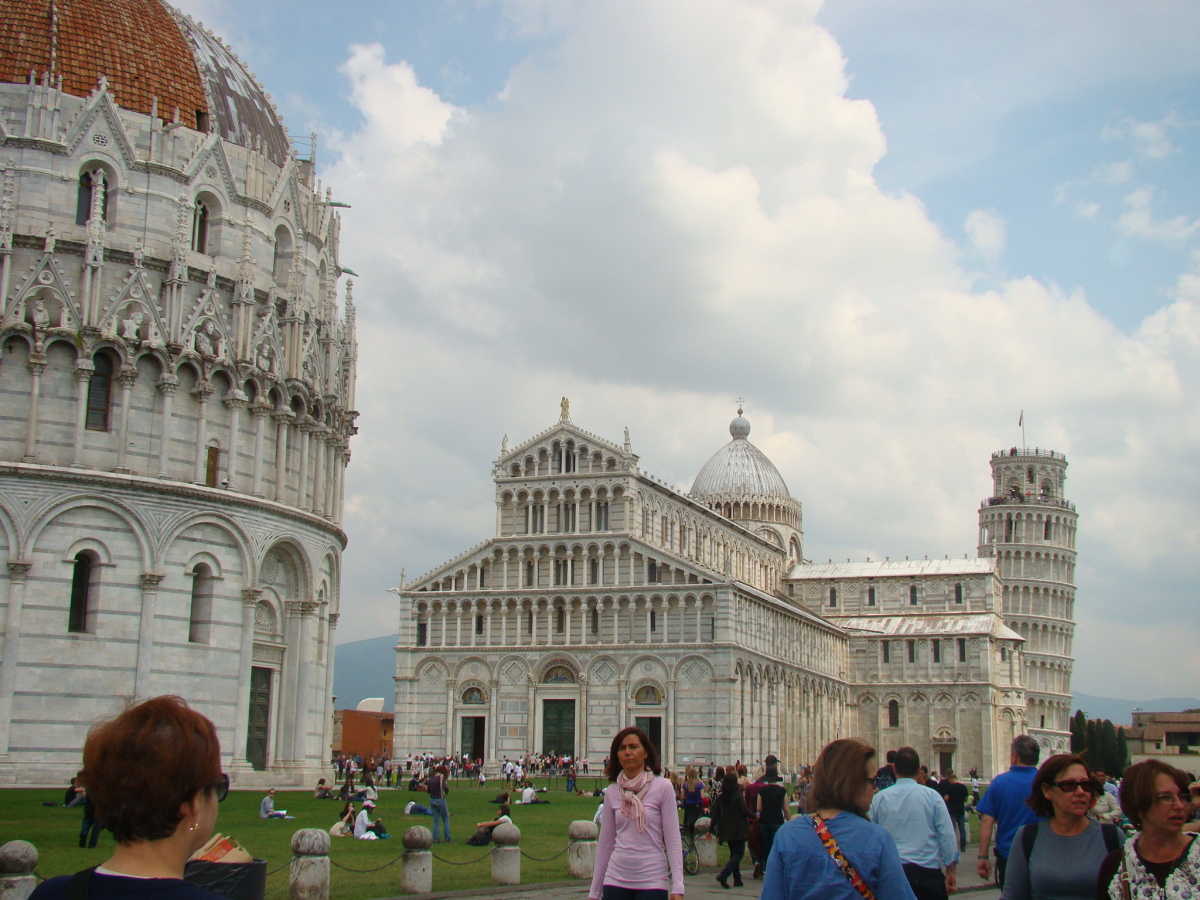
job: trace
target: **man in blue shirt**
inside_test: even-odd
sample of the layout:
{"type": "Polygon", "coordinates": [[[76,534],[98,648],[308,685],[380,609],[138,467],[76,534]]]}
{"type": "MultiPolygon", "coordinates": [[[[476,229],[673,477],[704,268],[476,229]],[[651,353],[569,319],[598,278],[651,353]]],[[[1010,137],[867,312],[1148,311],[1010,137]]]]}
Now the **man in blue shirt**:
{"type": "Polygon", "coordinates": [[[1018,735],[1012,742],[1010,749],[1010,770],[994,778],[976,808],[981,817],[979,852],[977,872],[985,881],[991,878],[988,848],[993,830],[996,829],[996,882],[1002,889],[1011,844],[1017,829],[1026,824],[1035,822],[1037,817],[1025,802],[1031,791],[1041,750],[1036,740],[1027,735],[1018,735]]]}
{"type": "Polygon", "coordinates": [[[894,786],[876,794],[872,801],[869,816],[872,821],[884,827],[895,840],[907,879],[917,900],[946,900],[947,894],[956,891],[956,869],[959,852],[952,822],[941,795],[916,780],[920,766],[918,753],[912,747],[904,747],[895,752],[894,768],[898,779],[894,786]]]}

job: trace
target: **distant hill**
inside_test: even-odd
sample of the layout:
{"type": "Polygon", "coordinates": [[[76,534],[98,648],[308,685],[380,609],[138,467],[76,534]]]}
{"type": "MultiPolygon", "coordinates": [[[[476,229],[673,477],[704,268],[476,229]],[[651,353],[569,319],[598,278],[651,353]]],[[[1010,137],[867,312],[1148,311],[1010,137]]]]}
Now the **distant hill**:
{"type": "Polygon", "coordinates": [[[1109,719],[1118,727],[1132,725],[1132,711],[1136,708],[1145,712],[1174,712],[1190,708],[1200,708],[1200,699],[1172,697],[1147,700],[1128,700],[1090,695],[1082,692],[1075,692],[1071,711],[1073,716],[1076,709],[1082,709],[1087,717],[1109,719]]]}
{"type": "Polygon", "coordinates": [[[386,711],[393,712],[395,688],[394,684],[396,635],[385,635],[380,637],[361,640],[335,646],[334,658],[335,664],[333,693],[336,698],[335,709],[354,709],[361,699],[373,697],[383,697],[386,711]]]}
{"type": "MultiPolygon", "coordinates": [[[[383,697],[386,711],[394,711],[395,634],[340,644],[335,649],[334,694],[337,698],[336,709],[353,708],[364,698],[383,697]]],[[[1146,711],[1168,712],[1200,707],[1200,699],[1172,697],[1147,700],[1130,700],[1096,696],[1076,691],[1071,710],[1083,709],[1089,718],[1108,718],[1117,726],[1130,726],[1134,707],[1146,711]]]]}

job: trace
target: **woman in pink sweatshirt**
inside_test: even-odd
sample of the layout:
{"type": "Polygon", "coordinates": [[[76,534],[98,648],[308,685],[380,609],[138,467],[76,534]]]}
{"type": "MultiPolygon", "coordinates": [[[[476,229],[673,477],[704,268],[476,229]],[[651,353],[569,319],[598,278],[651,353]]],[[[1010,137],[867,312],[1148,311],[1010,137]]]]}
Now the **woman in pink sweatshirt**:
{"type": "Polygon", "coordinates": [[[604,772],[612,784],[605,790],[597,857],[589,896],[590,900],[669,900],[683,900],[682,848],[675,794],[671,781],[661,776],[658,752],[644,732],[634,726],[619,731],[612,743],[604,772]]]}

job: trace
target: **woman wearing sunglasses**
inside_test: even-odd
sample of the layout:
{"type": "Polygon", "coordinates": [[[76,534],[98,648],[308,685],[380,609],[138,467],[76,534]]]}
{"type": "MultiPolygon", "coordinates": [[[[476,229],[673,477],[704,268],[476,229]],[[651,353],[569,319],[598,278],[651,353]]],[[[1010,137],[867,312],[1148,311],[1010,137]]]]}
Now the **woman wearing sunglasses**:
{"type": "Polygon", "coordinates": [[[1087,816],[1101,787],[1093,777],[1082,757],[1070,754],[1057,754],[1047,759],[1038,770],[1026,803],[1041,820],[1018,829],[1012,841],[1001,900],[1092,900],[1096,895],[1097,880],[1101,865],[1110,852],[1120,847],[1125,837],[1115,825],[1103,824],[1087,816]]]}
{"type": "Polygon", "coordinates": [[[81,779],[94,803],[100,822],[113,833],[117,846],[112,856],[98,867],[48,880],[36,888],[31,897],[40,900],[58,900],[69,895],[97,900],[142,897],[155,900],[220,900],[218,896],[182,880],[187,859],[209,839],[216,821],[218,804],[228,793],[229,779],[220,769],[220,749],[214,725],[176,696],[153,698],[90,730],[84,749],[81,779]]]}
{"type": "Polygon", "coordinates": [[[1150,759],[1129,767],[1121,784],[1121,809],[1140,832],[1122,851],[1111,853],[1102,866],[1098,896],[1115,900],[1154,900],[1172,898],[1200,897],[1200,843],[1193,827],[1186,825],[1195,803],[1189,792],[1189,777],[1182,771],[1158,760],[1150,759]]]}

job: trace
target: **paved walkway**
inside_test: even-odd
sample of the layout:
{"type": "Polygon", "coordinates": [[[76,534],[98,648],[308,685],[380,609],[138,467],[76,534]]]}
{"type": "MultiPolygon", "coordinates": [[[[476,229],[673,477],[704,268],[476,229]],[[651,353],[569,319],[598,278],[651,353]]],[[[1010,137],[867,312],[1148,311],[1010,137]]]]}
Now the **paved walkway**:
{"type": "MultiPolygon", "coordinates": [[[[581,881],[563,881],[524,886],[502,887],[490,886],[461,891],[433,893],[424,895],[406,895],[407,900],[436,900],[440,898],[467,900],[561,900],[586,900],[589,885],[581,881]]],[[[685,897],[689,900],[745,900],[759,897],[762,882],[747,878],[741,888],[722,889],[715,879],[718,870],[706,870],[685,878],[685,897]]],[[[971,843],[963,854],[959,869],[959,893],[973,900],[999,900],[1000,892],[993,884],[984,884],[975,871],[975,862],[978,856],[977,843],[971,843]]],[[[752,865],[745,868],[747,876],[752,869],[752,865]]]]}

